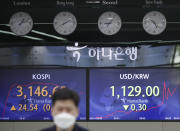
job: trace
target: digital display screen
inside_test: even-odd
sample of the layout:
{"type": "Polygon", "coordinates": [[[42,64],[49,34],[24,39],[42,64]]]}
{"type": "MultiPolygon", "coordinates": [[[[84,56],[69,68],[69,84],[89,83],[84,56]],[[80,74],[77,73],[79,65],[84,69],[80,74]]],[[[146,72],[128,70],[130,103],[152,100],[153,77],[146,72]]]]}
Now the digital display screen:
{"type": "Polygon", "coordinates": [[[134,68],[136,69],[91,69],[89,78],[90,78],[89,84],[90,92],[90,120],[180,120],[180,69],[140,69],[134,68]]]}
{"type": "Polygon", "coordinates": [[[52,120],[51,113],[51,106],[52,108],[51,99],[52,95],[55,90],[60,87],[65,88],[67,87],[75,91],[79,94],[81,100],[79,105],[80,111],[79,115],[78,120],[86,120],[86,70],[82,69],[0,69],[0,90],[1,88],[0,95],[0,120],[52,120]]]}

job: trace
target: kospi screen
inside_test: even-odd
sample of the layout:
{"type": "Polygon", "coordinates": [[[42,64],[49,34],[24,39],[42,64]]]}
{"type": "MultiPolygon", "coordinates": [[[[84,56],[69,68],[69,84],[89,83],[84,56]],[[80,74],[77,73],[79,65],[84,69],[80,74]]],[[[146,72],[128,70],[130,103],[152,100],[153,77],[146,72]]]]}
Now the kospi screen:
{"type": "Polygon", "coordinates": [[[139,69],[91,69],[90,72],[90,120],[161,120],[180,120],[180,69],[139,69]]]}
{"type": "Polygon", "coordinates": [[[86,70],[82,69],[0,69],[0,120],[52,120],[51,113],[51,98],[54,91],[58,88],[66,88],[66,87],[70,88],[78,93],[81,99],[79,107],[80,108],[80,112],[78,120],[86,120],[86,70]]]}

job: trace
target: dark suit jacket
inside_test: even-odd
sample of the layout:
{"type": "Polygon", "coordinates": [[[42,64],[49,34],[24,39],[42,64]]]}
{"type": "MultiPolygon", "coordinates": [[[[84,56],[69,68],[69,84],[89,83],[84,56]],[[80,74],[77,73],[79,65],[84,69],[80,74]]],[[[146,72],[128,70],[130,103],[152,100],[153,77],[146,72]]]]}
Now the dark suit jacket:
{"type": "MultiPolygon", "coordinates": [[[[75,124],[73,131],[88,131],[88,130],[84,128],[79,126],[80,125],[75,124]]],[[[54,124],[54,126],[46,129],[40,130],[43,131],[56,131],[56,126],[54,124]]]]}

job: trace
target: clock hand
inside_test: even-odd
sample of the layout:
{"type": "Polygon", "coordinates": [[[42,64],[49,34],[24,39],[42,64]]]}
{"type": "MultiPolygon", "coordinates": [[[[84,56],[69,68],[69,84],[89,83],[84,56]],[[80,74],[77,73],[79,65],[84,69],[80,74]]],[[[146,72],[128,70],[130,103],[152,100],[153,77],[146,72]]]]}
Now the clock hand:
{"type": "Polygon", "coordinates": [[[107,26],[112,23],[108,22],[103,24],[106,24],[107,26]]]}
{"type": "Polygon", "coordinates": [[[69,20],[63,23],[58,25],[57,27],[58,29],[61,25],[62,26],[71,21],[70,18],[69,20]]]}
{"type": "Polygon", "coordinates": [[[110,22],[105,23],[103,24],[107,24],[107,28],[110,24],[112,24],[113,19],[111,19],[110,22]]]}
{"type": "Polygon", "coordinates": [[[65,25],[65,24],[70,22],[72,20],[69,20],[65,22],[60,25],[65,25]]]}
{"type": "Polygon", "coordinates": [[[156,26],[154,27],[158,28],[158,26],[155,21],[154,21],[150,19],[149,20],[156,26]]]}
{"type": "Polygon", "coordinates": [[[19,24],[19,26],[23,24],[21,23],[24,23],[24,19],[25,21],[24,17],[19,24]]]}

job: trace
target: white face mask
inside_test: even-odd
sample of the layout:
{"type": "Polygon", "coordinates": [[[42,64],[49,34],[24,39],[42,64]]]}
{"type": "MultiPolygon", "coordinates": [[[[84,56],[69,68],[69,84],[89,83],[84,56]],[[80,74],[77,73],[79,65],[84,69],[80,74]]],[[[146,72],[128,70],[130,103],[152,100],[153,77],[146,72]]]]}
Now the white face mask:
{"type": "Polygon", "coordinates": [[[71,126],[75,124],[76,120],[76,117],[68,113],[62,112],[64,113],[61,113],[53,117],[54,122],[56,125],[57,126],[61,129],[65,130],[66,129],[70,128],[71,126]]]}

